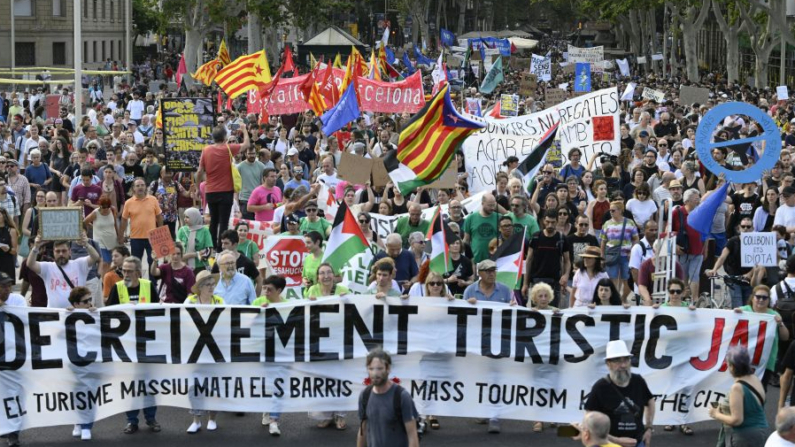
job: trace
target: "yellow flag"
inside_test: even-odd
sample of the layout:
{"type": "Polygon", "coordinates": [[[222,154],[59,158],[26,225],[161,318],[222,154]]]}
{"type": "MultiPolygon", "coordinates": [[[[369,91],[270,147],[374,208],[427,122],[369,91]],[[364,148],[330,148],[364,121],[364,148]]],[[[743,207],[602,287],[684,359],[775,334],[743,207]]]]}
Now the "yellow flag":
{"type": "Polygon", "coordinates": [[[341,56],[339,52],[336,55],[336,56],[333,63],[333,67],[336,68],[342,69],[343,67],[341,60],[341,56]]]}
{"type": "Polygon", "coordinates": [[[219,48],[217,57],[218,61],[222,64],[222,67],[231,64],[231,57],[227,47],[224,40],[222,40],[219,48]]]}
{"type": "Polygon", "coordinates": [[[311,67],[315,67],[317,65],[317,61],[311,51],[310,54],[310,65],[311,67]]]}

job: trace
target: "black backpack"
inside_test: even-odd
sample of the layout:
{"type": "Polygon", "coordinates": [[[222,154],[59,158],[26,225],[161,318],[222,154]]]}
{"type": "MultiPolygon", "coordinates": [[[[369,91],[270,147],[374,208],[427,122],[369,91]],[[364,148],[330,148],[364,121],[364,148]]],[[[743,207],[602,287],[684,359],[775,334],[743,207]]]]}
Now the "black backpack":
{"type": "Polygon", "coordinates": [[[795,312],[795,291],[792,290],[786,282],[786,280],[783,280],[775,286],[777,295],[777,301],[774,308],[780,313],[783,323],[790,329],[792,329],[793,315],[795,312]]]}
{"type": "Polygon", "coordinates": [[[676,245],[681,248],[681,249],[686,256],[690,248],[689,236],[688,238],[684,216],[683,207],[680,206],[678,211],[679,223],[679,229],[676,235],[676,245]]]}
{"type": "MultiPolygon", "coordinates": [[[[393,406],[395,417],[393,421],[394,426],[393,430],[400,430],[405,432],[405,426],[402,422],[402,394],[403,388],[397,384],[392,384],[396,388],[394,393],[393,406]]],[[[369,384],[363,391],[362,401],[364,410],[364,415],[361,421],[360,432],[364,427],[364,423],[367,419],[367,407],[373,386],[369,384]]],[[[418,438],[421,439],[424,431],[419,416],[418,412],[412,401],[412,411],[417,428],[418,438]]]]}

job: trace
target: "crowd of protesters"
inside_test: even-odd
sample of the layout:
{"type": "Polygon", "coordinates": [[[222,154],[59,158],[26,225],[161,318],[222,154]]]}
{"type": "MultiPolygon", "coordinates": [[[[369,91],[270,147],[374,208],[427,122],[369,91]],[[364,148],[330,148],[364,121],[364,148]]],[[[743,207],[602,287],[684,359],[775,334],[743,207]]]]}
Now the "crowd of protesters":
{"type": "MultiPolygon", "coordinates": [[[[792,100],[779,101],[774,90],[722,82],[720,74],[705,74],[698,84],[655,75],[593,77],[593,89],[615,87],[622,93],[628,82],[637,82],[633,100],[621,102],[621,152],[586,161],[580,149],[568,150],[562,165],[547,164],[527,183],[517,169],[520,159],[509,156],[492,192],[487,190],[474,211],[467,212],[461,202],[472,195],[464,155],[457,154],[458,181],[453,189],[420,188],[406,197],[393,185],[350,184],[336,176],[342,151],[375,159],[398,147],[400,131],[411,116],[365,113],[350,124],[351,140],[339,145],[335,135],[323,135],[319,118],[312,112],[261,119],[245,113],[244,100],[218,114],[213,143],[204,149],[197,174],[172,172],[165,165],[163,130],[155,125],[158,101],[167,96],[210,96],[210,90],[168,91],[175,61],[147,61],[135,67],[133,81],[85,79],[89,97],[87,113],[76,120],[67,88],[57,117],[45,116],[43,90],[0,92],[0,284],[19,285],[20,295],[7,293],[2,302],[59,308],[90,308],[129,303],[175,303],[266,306],[284,300],[285,280],[259,265],[258,247],[248,239],[250,221],[272,222],[275,234],[303,235],[309,255],[304,262],[303,295],[307,299],[350,292],[335,279],[340,273],[321,261],[334,216],[324,215],[317,201],[321,182],[333,189],[353,213],[375,252],[370,290],[377,298],[419,296],[491,301],[552,311],[565,307],[692,305],[709,285],[709,277],[725,272],[732,306],[736,311],[774,313],[781,324],[779,357],[787,353],[792,314],[778,315],[779,304],[795,300],[795,258],[791,257],[795,222],[795,113],[792,100]],[[716,105],[738,100],[758,107],[775,121],[781,133],[782,150],[775,166],[754,182],[730,185],[728,198],[715,215],[710,235],[701,235],[687,223],[687,215],[727,180],[707,170],[695,151],[694,132],[704,114],[716,105]],[[60,206],[83,207],[87,235],[79,241],[48,243],[37,238],[40,210],[60,206]],[[453,270],[443,275],[429,271],[429,222],[423,218],[422,209],[445,205],[453,270]],[[497,265],[491,255],[515,232],[526,233],[526,270],[515,291],[495,280],[497,265]],[[740,234],[751,231],[776,233],[781,267],[743,267],[740,263],[740,234]],[[687,236],[675,239],[678,263],[666,290],[653,292],[655,259],[668,227],[687,236]],[[148,232],[165,224],[176,242],[176,252],[167,259],[153,259],[148,232]],[[681,84],[707,87],[711,98],[703,104],[682,104],[678,97],[681,84]],[[372,226],[372,213],[399,217],[393,234],[380,237],[372,226]],[[229,150],[242,177],[242,191],[233,194],[229,150]],[[666,93],[664,103],[639,98],[644,86],[666,93]],[[229,229],[230,216],[244,219],[229,229]],[[162,81],[156,92],[148,90],[153,81],[162,81]]],[[[756,142],[713,148],[712,157],[728,170],[740,170],[754,163],[767,148],[756,142]]],[[[524,71],[506,66],[505,79],[491,95],[480,95],[469,71],[464,69],[459,94],[482,99],[484,111],[503,93],[517,93],[524,71]]],[[[762,126],[747,116],[733,116],[716,125],[715,142],[760,136],[762,126]]],[[[519,114],[544,110],[545,84],[540,82],[537,91],[522,100],[519,114]]],[[[344,413],[323,414],[317,426],[346,429],[344,413]]],[[[262,421],[273,435],[280,435],[279,414],[264,414],[262,421]]],[[[155,407],[143,409],[145,421],[151,430],[160,431],[155,407]]],[[[194,408],[188,434],[200,431],[205,411],[194,408]]],[[[777,383],[775,350],[762,383],[777,383]]],[[[124,434],[138,431],[138,411],[128,413],[124,434]]],[[[75,426],[73,436],[91,439],[91,424],[75,426]]],[[[550,86],[569,81],[571,76],[558,69],[550,86]]],[[[215,412],[208,411],[207,430],[216,430],[215,412]]],[[[555,42],[546,42],[555,61],[561,62],[555,42]]],[[[489,432],[500,432],[499,420],[490,420],[489,432]]],[[[430,418],[430,428],[440,428],[438,419],[430,418]]]]}

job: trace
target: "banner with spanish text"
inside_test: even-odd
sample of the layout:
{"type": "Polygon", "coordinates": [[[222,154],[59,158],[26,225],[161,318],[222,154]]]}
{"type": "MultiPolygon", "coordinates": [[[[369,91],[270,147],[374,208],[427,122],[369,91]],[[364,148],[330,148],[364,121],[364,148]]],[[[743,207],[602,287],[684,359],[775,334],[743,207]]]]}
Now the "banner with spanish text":
{"type": "Polygon", "coordinates": [[[571,309],[556,313],[485,302],[474,305],[458,300],[449,302],[444,298],[377,299],[369,295],[289,301],[264,308],[240,306],[127,305],[106,307],[97,311],[7,307],[0,309],[0,323],[4,344],[0,354],[0,434],[38,427],[94,422],[126,411],[155,405],[233,412],[355,411],[366,376],[365,359],[368,350],[381,346],[393,355],[392,372],[412,394],[420,413],[447,416],[569,422],[581,420],[583,405],[594,382],[608,373],[604,358],[608,340],[625,340],[632,355],[633,372],[643,375],[656,399],[655,425],[675,425],[708,420],[708,406],[724,397],[734,382],[725,365],[726,352],[733,344],[746,346],[759,375],[764,371],[777,328],[772,315],[703,309],[632,307],[601,306],[596,309],[571,309]]]}

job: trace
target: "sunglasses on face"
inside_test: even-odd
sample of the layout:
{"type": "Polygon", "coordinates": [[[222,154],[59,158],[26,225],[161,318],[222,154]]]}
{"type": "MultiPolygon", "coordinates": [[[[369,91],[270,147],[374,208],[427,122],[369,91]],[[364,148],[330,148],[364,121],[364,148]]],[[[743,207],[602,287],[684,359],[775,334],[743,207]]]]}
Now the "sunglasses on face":
{"type": "Polygon", "coordinates": [[[750,225],[741,225],[740,228],[743,229],[751,229],[754,228],[750,225]]]}
{"type": "Polygon", "coordinates": [[[428,282],[427,284],[430,286],[441,286],[444,284],[441,282],[437,282],[433,281],[435,282],[428,282]]]}
{"type": "Polygon", "coordinates": [[[763,295],[757,294],[753,296],[758,300],[768,300],[770,297],[767,295],[763,295]]]}
{"type": "Polygon", "coordinates": [[[669,294],[676,295],[682,294],[683,290],[681,289],[669,289],[668,292],[669,294]]]}

